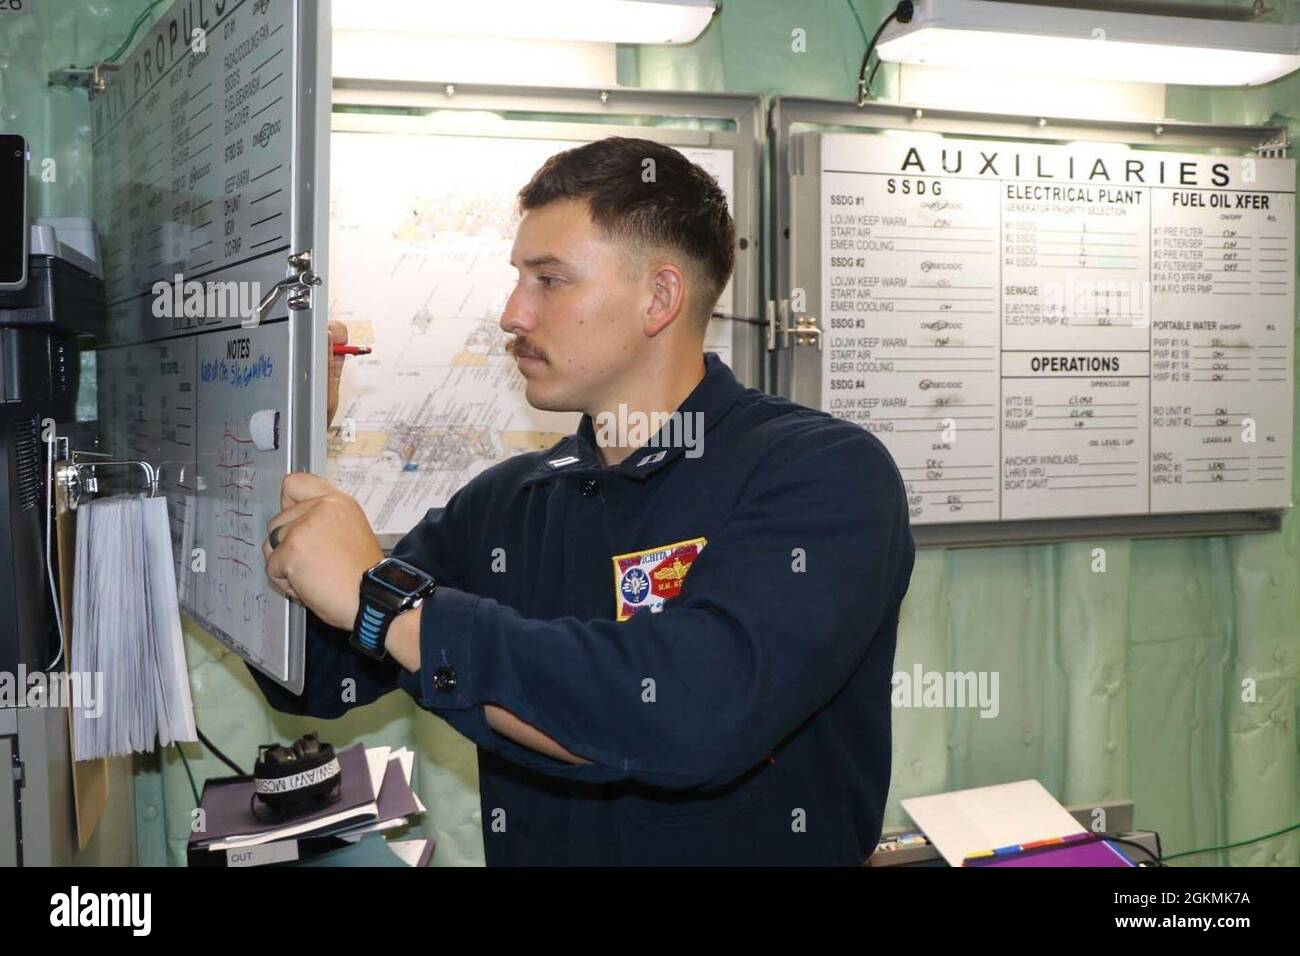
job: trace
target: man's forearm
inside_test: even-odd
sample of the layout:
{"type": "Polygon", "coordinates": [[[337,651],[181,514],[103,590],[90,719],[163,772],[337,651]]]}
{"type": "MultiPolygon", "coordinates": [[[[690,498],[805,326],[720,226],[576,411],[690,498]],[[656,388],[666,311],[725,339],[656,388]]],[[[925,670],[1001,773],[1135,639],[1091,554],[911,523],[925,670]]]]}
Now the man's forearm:
{"type": "MultiPolygon", "coordinates": [[[[486,722],[496,732],[521,745],[556,759],[573,764],[585,764],[590,762],[575,755],[548,736],[496,704],[483,704],[486,722]]],[[[390,626],[386,640],[386,646],[389,653],[402,667],[411,672],[418,672],[421,664],[419,635],[421,607],[399,615],[390,626]]]]}

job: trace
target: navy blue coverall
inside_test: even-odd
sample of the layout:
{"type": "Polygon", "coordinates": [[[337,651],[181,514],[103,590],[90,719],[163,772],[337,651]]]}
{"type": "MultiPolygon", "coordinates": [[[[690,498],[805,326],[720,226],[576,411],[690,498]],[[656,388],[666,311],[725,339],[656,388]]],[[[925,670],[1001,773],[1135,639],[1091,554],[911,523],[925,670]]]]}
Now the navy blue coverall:
{"type": "Polygon", "coordinates": [[[705,432],[698,449],[644,447],[613,468],[601,464],[592,419],[547,452],[513,456],[476,477],[402,539],[392,554],[431,573],[441,586],[421,609],[419,672],[365,658],[347,647],[347,634],[309,615],[305,694],[296,697],[253,671],[270,704],[280,711],[331,719],[400,687],[478,745],[484,850],[487,864],[861,864],[878,841],[890,777],[892,672],[898,615],[915,559],[904,486],[890,455],[875,437],[856,425],[743,386],[712,352],[703,379],[678,411],[702,416],[705,432]],[[591,763],[573,766],[515,743],[487,726],[483,704],[496,703],[591,763]],[[355,703],[343,703],[343,679],[355,679],[355,703]]]}

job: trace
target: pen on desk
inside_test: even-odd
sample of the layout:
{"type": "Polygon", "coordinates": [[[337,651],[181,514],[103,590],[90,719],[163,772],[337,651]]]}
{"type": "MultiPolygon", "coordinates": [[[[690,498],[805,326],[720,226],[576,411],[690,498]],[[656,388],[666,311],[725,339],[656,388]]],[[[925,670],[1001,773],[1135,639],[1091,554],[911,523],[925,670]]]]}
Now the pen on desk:
{"type": "Polygon", "coordinates": [[[366,355],[372,352],[371,347],[361,347],[357,346],[336,344],[332,346],[332,354],[336,356],[347,355],[366,355]]]}

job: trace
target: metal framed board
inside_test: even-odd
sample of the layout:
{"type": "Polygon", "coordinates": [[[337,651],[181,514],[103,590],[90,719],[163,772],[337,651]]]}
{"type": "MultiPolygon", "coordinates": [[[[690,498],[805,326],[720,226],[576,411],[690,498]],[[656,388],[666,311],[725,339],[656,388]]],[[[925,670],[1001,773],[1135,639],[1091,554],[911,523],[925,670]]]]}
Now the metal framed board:
{"type": "Polygon", "coordinates": [[[1290,316],[1294,301],[1294,162],[1285,158],[1279,129],[979,115],[914,106],[777,99],[770,114],[774,293],[776,318],[769,341],[777,390],[811,406],[833,405],[832,388],[845,397],[840,413],[871,427],[893,452],[908,483],[917,543],[950,546],[1050,541],[1076,537],[1217,534],[1276,529],[1290,501],[1290,316]],[[1110,298],[1088,315],[1050,314],[1031,299],[1071,270],[1084,276],[1123,275],[1148,283],[1152,295],[1139,308],[1110,298]],[[1073,152],[1138,172],[1176,176],[1176,182],[1102,194],[1074,166],[1073,152]],[[1215,237],[1223,261],[1213,270],[1198,258],[1216,202],[1237,203],[1239,194],[1254,206],[1215,237]],[[913,275],[917,251],[932,266],[949,266],[967,278],[963,292],[915,288],[952,284],[913,275]],[[1235,355],[1245,294],[1256,316],[1249,369],[1235,355]],[[963,418],[973,423],[960,452],[936,430],[940,414],[961,435],[963,418]],[[951,185],[943,196],[898,198],[907,184],[951,185]],[[1260,444],[1248,449],[1229,434],[1259,418],[1260,444]],[[1125,386],[1135,408],[1111,409],[1103,386],[1125,386]],[[935,310],[924,330],[895,310],[935,310]],[[1238,408],[1241,388],[1251,388],[1249,415],[1238,408]],[[962,374],[928,376],[941,361],[962,374]],[[1011,167],[1010,152],[1024,155],[1027,168],[1011,167]],[[948,391],[917,391],[952,379],[948,391]],[[1051,190],[1053,176],[1077,185],[1051,190]],[[1123,411],[1135,422],[1102,421],[1123,411]],[[981,301],[947,302],[955,293],[981,301]],[[1244,274],[1267,265],[1268,277],[1244,274]],[[1033,204],[1040,192],[1055,205],[1033,204]],[[961,152],[976,161],[961,170],[961,152]],[[1214,315],[1201,315],[1213,295],[1214,315]]]}
{"type": "Polygon", "coordinates": [[[328,126],[329,6],[308,0],[178,0],[159,19],[92,102],[95,216],[103,240],[109,319],[107,340],[97,352],[100,420],[105,449],[116,458],[145,460],[160,469],[160,492],[168,496],[181,607],[195,622],[281,684],[299,693],[303,682],[305,612],[271,590],[260,555],[267,520],[279,511],[279,485],[286,471],[324,468],[325,287],[302,282],[328,255],[320,199],[327,191],[327,162],[317,149],[328,126]],[[263,311],[258,304],[276,289],[284,294],[263,311]]]}

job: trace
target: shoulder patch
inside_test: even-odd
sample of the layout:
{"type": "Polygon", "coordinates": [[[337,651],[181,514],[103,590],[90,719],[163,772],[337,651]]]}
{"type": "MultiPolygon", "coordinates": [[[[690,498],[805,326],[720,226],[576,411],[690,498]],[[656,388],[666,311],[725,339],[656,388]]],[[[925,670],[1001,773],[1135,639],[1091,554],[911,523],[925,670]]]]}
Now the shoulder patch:
{"type": "Polygon", "coordinates": [[[652,613],[661,611],[665,602],[676,596],[681,590],[687,571],[708,541],[700,537],[640,551],[613,556],[616,621],[626,621],[639,611],[647,609],[652,613]]]}

